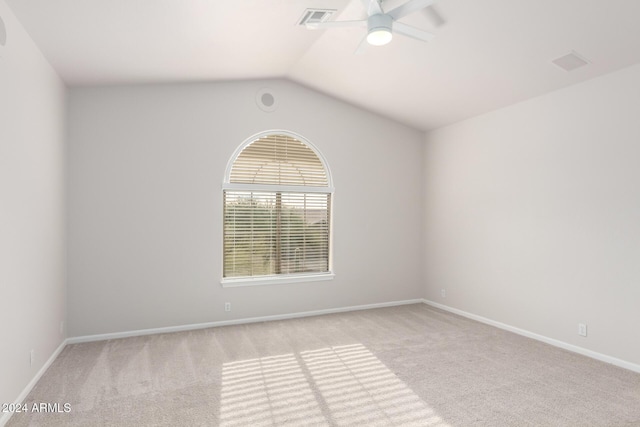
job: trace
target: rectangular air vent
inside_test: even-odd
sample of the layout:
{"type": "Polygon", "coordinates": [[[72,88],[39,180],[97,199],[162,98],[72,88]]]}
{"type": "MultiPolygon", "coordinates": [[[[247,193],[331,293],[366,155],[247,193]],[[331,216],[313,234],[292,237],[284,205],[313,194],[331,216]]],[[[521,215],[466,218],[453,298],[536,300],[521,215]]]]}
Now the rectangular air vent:
{"type": "Polygon", "coordinates": [[[580,55],[573,51],[552,61],[552,63],[566,71],[572,71],[578,68],[588,65],[589,61],[584,58],[580,55]]]}
{"type": "Polygon", "coordinates": [[[306,9],[302,17],[298,23],[298,25],[304,26],[307,24],[312,24],[319,23],[327,21],[330,16],[335,12],[335,10],[321,9],[306,9]]]}

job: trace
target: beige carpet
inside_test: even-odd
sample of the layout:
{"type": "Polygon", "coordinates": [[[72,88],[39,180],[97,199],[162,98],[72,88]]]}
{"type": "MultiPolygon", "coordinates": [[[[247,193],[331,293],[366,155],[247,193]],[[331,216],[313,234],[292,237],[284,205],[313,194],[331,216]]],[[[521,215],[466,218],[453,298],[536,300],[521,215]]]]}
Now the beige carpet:
{"type": "Polygon", "coordinates": [[[8,426],[68,425],[77,426],[111,425],[116,426],[265,426],[286,425],[377,426],[400,425],[433,426],[640,426],[640,375],[419,304],[331,315],[73,345],[67,346],[27,398],[26,404],[47,403],[71,404],[70,413],[27,413],[14,415],[8,426]]]}

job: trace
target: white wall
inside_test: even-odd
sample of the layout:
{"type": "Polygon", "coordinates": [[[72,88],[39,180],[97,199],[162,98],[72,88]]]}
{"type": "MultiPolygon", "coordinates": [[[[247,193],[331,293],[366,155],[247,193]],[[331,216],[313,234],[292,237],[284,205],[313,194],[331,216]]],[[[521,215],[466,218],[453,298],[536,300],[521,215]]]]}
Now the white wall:
{"type": "Polygon", "coordinates": [[[0,46],[0,322],[2,334],[0,338],[0,402],[9,403],[14,401],[63,340],[58,328],[65,315],[64,204],[64,137],[65,87],[18,22],[4,1],[0,0],[0,15],[5,23],[7,31],[7,46],[0,46]],[[35,363],[30,367],[30,349],[35,350],[35,363]]]}
{"type": "Polygon", "coordinates": [[[421,195],[423,134],[383,118],[363,111],[284,80],[223,83],[75,88],[69,94],[69,313],[70,335],[78,336],[306,311],[422,297],[421,262],[421,195]],[[219,282],[221,277],[222,221],[221,187],[226,165],[234,150],[249,136],[268,129],[285,129],[304,135],[324,154],[331,168],[336,190],[334,201],[334,264],[336,276],[333,281],[223,289],[219,282]],[[273,113],[262,112],[255,104],[255,94],[263,87],[272,87],[280,107],[273,113]],[[232,312],[224,313],[225,301],[232,303],[232,312]]]}
{"type": "Polygon", "coordinates": [[[428,135],[425,150],[425,274],[427,299],[630,362],[640,364],[640,308],[640,64],[614,73],[435,131],[428,135]],[[588,323],[588,338],[577,336],[578,322],[588,323]],[[440,296],[440,289],[446,289],[446,299],[440,296]]]}

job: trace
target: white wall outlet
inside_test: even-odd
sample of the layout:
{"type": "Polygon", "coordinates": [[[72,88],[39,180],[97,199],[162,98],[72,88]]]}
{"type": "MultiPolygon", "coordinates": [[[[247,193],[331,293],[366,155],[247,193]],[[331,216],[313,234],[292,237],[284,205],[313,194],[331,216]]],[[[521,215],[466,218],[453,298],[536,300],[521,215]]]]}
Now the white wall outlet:
{"type": "Polygon", "coordinates": [[[446,298],[446,291],[445,289],[441,289],[441,296],[442,298],[446,298]]]}
{"type": "Polygon", "coordinates": [[[224,307],[226,312],[230,312],[231,310],[231,304],[230,302],[226,302],[224,307]]]}
{"type": "Polygon", "coordinates": [[[586,337],[587,335],[587,325],[585,324],[579,323],[578,326],[578,335],[586,337]]]}
{"type": "Polygon", "coordinates": [[[61,321],[59,327],[59,332],[61,336],[64,334],[64,321],[61,321]]]}
{"type": "Polygon", "coordinates": [[[34,366],[33,365],[35,358],[35,352],[32,348],[32,350],[30,350],[30,366],[34,366]]]}

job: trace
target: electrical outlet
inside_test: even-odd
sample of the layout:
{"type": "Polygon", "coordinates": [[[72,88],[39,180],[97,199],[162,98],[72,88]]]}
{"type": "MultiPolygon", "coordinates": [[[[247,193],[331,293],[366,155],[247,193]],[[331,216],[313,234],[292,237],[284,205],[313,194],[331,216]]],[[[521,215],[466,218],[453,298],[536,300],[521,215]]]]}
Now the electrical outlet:
{"type": "Polygon", "coordinates": [[[32,350],[30,350],[30,366],[34,366],[33,365],[35,358],[35,352],[32,348],[32,350]]]}
{"type": "Polygon", "coordinates": [[[231,310],[231,304],[230,302],[226,302],[225,305],[225,310],[226,312],[230,312],[231,310]]]}
{"type": "Polygon", "coordinates": [[[61,336],[64,334],[64,321],[61,321],[59,327],[59,332],[61,336]]]}
{"type": "Polygon", "coordinates": [[[441,296],[442,298],[446,298],[446,291],[445,289],[441,289],[441,296]]]}
{"type": "Polygon", "coordinates": [[[578,326],[578,335],[586,337],[587,335],[587,326],[588,325],[579,323],[578,326]]]}

